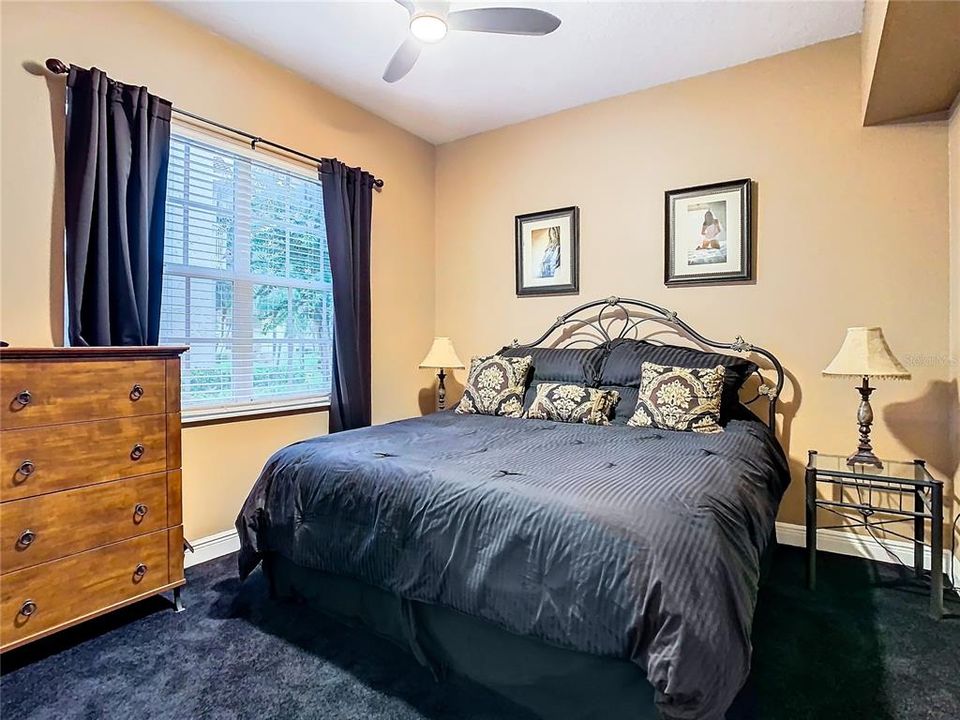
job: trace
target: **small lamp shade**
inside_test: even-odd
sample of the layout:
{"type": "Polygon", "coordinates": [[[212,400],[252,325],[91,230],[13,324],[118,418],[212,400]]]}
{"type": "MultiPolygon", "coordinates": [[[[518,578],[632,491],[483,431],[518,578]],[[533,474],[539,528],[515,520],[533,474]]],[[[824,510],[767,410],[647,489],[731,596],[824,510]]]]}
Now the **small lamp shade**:
{"type": "Polygon", "coordinates": [[[897,379],[910,379],[910,373],[891,352],[880,327],[853,327],[847,329],[846,336],[837,354],[823,372],[824,376],[849,377],[871,377],[897,379]]]}
{"type": "Polygon", "coordinates": [[[426,356],[418,367],[423,368],[437,368],[441,369],[445,368],[458,369],[465,367],[463,363],[458,356],[449,337],[435,337],[432,345],[426,356]]]}

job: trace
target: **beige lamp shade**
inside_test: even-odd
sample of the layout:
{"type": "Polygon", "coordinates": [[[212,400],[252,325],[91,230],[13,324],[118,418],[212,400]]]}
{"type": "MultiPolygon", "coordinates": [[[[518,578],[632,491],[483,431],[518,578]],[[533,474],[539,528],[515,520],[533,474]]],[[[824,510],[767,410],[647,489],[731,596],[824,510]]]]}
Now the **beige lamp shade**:
{"type": "Polygon", "coordinates": [[[868,377],[910,379],[910,373],[891,352],[880,327],[853,327],[847,329],[846,336],[837,354],[823,372],[824,376],[853,377],[868,377]]]}
{"type": "Polygon", "coordinates": [[[449,337],[435,337],[432,345],[426,356],[418,367],[422,368],[464,368],[465,366],[458,356],[449,337]]]}

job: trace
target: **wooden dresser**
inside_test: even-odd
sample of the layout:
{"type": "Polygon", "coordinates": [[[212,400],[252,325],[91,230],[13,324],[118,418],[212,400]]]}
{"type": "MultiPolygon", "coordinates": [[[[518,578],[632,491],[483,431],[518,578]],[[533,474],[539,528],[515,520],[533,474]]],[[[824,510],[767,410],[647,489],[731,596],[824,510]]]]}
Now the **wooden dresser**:
{"type": "Polygon", "coordinates": [[[0,628],[0,653],[80,622],[163,591],[173,590],[176,607],[180,608],[179,588],[184,584],[181,491],[180,356],[184,347],[36,348],[0,348],[0,628]]]}

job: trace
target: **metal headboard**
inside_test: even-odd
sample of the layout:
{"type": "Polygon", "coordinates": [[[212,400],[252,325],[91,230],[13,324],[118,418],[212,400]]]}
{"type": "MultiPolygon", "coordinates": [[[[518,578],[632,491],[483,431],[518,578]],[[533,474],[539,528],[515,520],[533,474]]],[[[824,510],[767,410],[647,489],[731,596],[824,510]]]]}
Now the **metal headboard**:
{"type": "Polygon", "coordinates": [[[759,368],[756,373],[760,381],[754,396],[741,402],[747,406],[765,396],[768,403],[768,425],[772,431],[776,431],[776,404],[784,384],[785,375],[781,363],[770,351],[747,342],[738,334],[732,343],[713,341],[703,336],[678,317],[677,313],[644,301],[611,296],[605,299],[586,303],[558,317],[551,327],[534,341],[525,344],[513,339],[512,347],[537,347],[559,330],[560,334],[549,347],[557,348],[574,347],[594,347],[619,339],[645,340],[656,343],[661,341],[652,338],[665,327],[703,346],[760,356],[768,361],[770,368],[759,368]],[[770,385],[763,376],[760,370],[769,370],[776,373],[776,384],[770,385]],[[653,326],[640,327],[647,322],[664,326],[659,330],[644,332],[653,326]],[[593,314],[587,312],[599,308],[593,314]]]}

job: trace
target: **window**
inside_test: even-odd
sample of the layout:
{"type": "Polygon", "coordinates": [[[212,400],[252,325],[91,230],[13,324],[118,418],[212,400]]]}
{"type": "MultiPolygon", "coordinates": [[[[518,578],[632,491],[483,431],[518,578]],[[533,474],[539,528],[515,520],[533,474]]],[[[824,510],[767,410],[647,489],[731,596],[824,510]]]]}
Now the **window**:
{"type": "Polygon", "coordinates": [[[282,161],[266,163],[243,152],[175,129],[171,142],[167,190],[161,343],[190,345],[182,361],[182,400],[186,417],[238,414],[317,404],[328,396],[331,383],[331,353],[333,313],[331,279],[319,180],[282,161]]]}

